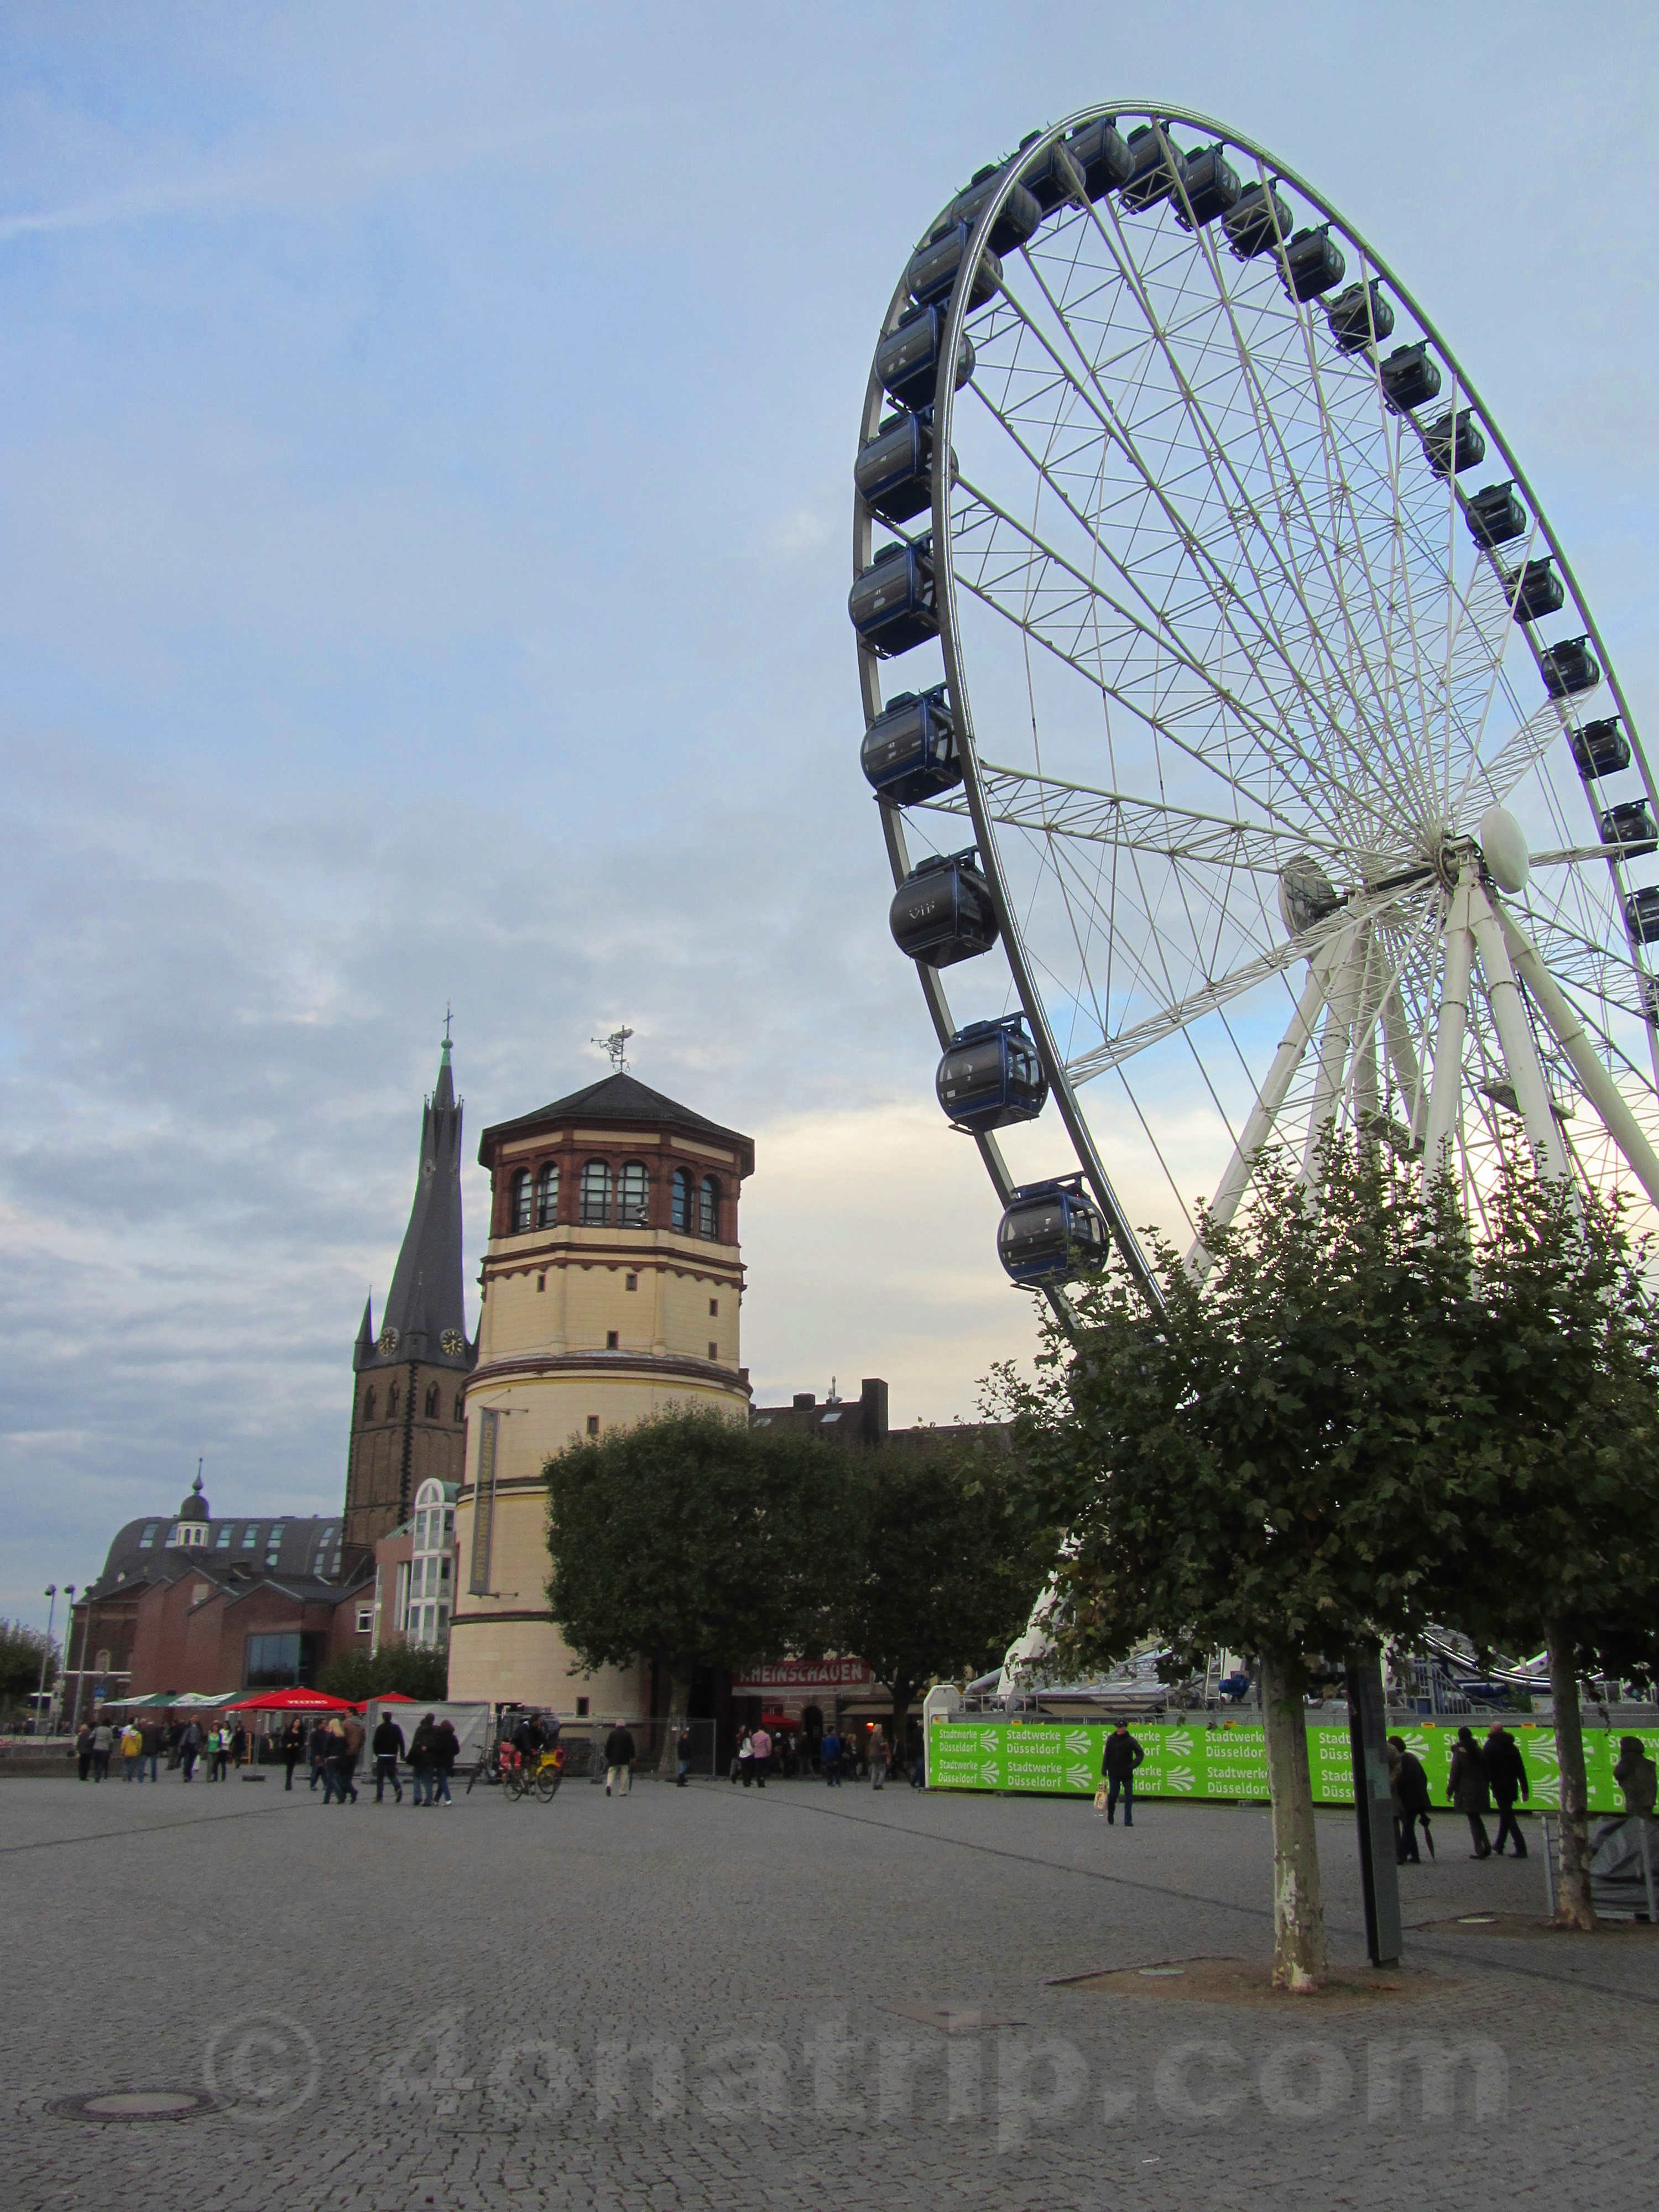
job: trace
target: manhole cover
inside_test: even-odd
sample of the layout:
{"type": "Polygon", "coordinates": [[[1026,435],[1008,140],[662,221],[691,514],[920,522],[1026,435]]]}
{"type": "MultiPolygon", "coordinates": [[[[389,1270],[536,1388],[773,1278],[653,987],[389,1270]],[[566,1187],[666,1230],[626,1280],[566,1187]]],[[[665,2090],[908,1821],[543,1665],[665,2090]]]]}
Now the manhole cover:
{"type": "Polygon", "coordinates": [[[1177,1966],[1152,1966],[1137,1970],[1141,1978],[1173,1978],[1183,1975],[1186,1969],[1177,1966]]]}
{"type": "Polygon", "coordinates": [[[97,2123],[113,2124],[185,2119],[218,2109],[218,2100],[203,2093],[165,2088],[145,2088],[90,2093],[54,2100],[47,2108],[55,2114],[97,2123]]]}

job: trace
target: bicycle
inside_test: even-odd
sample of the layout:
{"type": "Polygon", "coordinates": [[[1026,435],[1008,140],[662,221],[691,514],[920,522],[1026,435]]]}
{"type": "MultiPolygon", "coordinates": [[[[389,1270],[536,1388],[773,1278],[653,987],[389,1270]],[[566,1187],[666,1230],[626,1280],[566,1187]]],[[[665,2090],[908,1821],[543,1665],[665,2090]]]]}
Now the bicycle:
{"type": "Polygon", "coordinates": [[[509,1743],[501,1747],[500,1765],[504,1793],[511,1802],[535,1794],[545,1803],[556,1796],[563,1775],[564,1756],[562,1747],[555,1746],[530,1759],[519,1753],[509,1743]]]}

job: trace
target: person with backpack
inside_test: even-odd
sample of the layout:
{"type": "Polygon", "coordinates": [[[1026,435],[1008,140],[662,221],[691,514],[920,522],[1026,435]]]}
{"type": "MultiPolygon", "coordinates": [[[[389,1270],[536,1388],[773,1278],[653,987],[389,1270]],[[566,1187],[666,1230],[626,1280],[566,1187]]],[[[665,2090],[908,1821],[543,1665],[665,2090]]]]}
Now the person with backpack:
{"type": "Polygon", "coordinates": [[[143,1737],[136,1719],[130,1718],[123,1729],[119,1741],[119,1747],[123,1760],[124,1781],[130,1784],[139,1771],[143,1747],[143,1737]]]}
{"type": "Polygon", "coordinates": [[[383,1711],[372,1741],[375,1765],[375,1803],[383,1803],[385,1788],[389,1782],[394,1790],[397,1803],[402,1804],[403,1793],[398,1771],[398,1759],[406,1752],[405,1741],[402,1730],[389,1711],[383,1711]]]}
{"type": "Polygon", "coordinates": [[[435,1732],[435,1716],[428,1711],[416,1728],[409,1747],[408,1758],[411,1772],[412,1800],[414,1806],[420,1807],[432,1803],[434,1757],[433,1739],[435,1732]]]}
{"type": "Polygon", "coordinates": [[[1116,1806],[1121,1794],[1123,1803],[1125,1828],[1133,1824],[1133,1773],[1145,1759],[1145,1748],[1131,1735],[1126,1720],[1120,1719],[1107,1738],[1103,1750],[1102,1773],[1107,1785],[1106,1820],[1109,1825],[1115,1825],[1116,1806]]]}
{"type": "Polygon", "coordinates": [[[1492,1798],[1499,1814],[1499,1824],[1493,1847],[1497,1855],[1503,1856],[1505,1835],[1512,1838],[1515,1857],[1528,1856],[1527,1845],[1513,1811],[1517,1796],[1524,1802],[1529,1796],[1528,1778],[1520,1748],[1514,1736],[1498,1721],[1491,1724],[1484,1750],[1484,1759],[1492,1798]]]}

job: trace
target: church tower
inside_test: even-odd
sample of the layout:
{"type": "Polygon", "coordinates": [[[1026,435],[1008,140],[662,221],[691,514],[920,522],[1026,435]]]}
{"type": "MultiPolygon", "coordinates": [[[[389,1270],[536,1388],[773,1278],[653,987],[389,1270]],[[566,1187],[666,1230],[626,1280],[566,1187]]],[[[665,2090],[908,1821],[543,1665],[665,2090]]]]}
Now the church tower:
{"type": "Polygon", "coordinates": [[[477,1345],[466,1334],[464,1297],[460,1170],[462,1108],[454,1097],[449,1037],[445,1035],[436,1087],[423,1109],[419,1168],[413,1206],[378,1334],[367,1301],[354,1352],[355,1393],[345,1498],[343,1537],[346,1545],[371,1545],[409,1517],[416,1489],[428,1478],[453,1484],[461,1480],[465,1452],[465,1385],[477,1360],[477,1345]]]}
{"type": "Polygon", "coordinates": [[[456,1509],[459,1581],[450,1630],[450,1696],[550,1705],[564,1713],[643,1715],[646,1688],[641,1668],[580,1676],[547,1609],[546,1459],[576,1438],[601,1436],[667,1407],[707,1407],[746,1422],[750,1388],[739,1358],[739,1302],[744,1281],[737,1221],[740,1184],[754,1170],[753,1143],[621,1073],[483,1133],[479,1158],[492,1176],[492,1207],[476,1369],[467,1385],[466,1468],[456,1509]]]}

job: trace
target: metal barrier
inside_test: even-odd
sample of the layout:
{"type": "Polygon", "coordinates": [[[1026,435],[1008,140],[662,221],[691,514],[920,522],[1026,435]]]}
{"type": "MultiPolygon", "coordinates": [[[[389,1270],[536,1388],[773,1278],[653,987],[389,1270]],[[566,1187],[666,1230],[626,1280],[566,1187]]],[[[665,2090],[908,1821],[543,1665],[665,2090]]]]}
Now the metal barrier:
{"type": "MultiPolygon", "coordinates": [[[[1590,1835],[1590,1901],[1598,1917],[1659,1923],[1659,1869],[1655,1869],[1659,1824],[1642,1814],[1603,1820],[1590,1835]]],[[[1557,1902],[1556,1873],[1560,1830],[1559,1816],[1546,1814],[1541,1816],[1547,1908],[1553,1919],[1557,1902]]]]}

